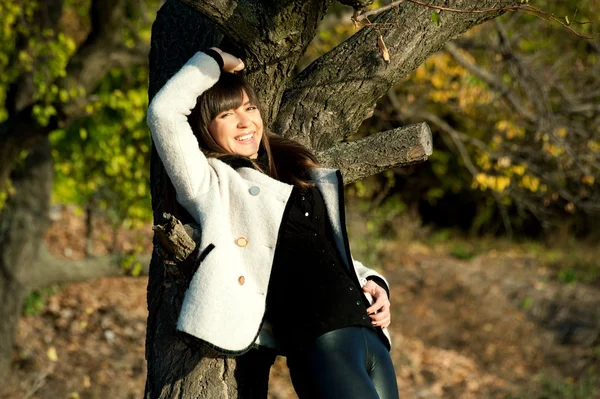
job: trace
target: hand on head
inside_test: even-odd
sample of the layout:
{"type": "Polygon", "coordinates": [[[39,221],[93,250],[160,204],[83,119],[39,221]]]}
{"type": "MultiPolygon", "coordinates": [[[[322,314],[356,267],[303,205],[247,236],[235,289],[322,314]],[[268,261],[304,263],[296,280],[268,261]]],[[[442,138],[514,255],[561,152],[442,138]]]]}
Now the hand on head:
{"type": "Polygon", "coordinates": [[[230,72],[241,71],[245,66],[242,60],[229,53],[227,53],[216,47],[212,47],[211,49],[217,52],[221,55],[223,62],[223,71],[230,72]]]}

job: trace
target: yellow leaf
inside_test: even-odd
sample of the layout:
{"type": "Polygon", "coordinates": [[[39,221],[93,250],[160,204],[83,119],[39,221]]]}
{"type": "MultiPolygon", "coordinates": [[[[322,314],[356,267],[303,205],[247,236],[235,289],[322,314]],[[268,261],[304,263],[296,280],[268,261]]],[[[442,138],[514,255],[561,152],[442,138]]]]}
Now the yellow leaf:
{"type": "Polygon", "coordinates": [[[556,129],[556,135],[562,138],[566,137],[567,135],[567,129],[563,127],[556,129]]]}
{"type": "Polygon", "coordinates": [[[49,360],[53,362],[57,362],[58,360],[57,352],[55,348],[55,347],[51,346],[53,347],[48,348],[47,352],[47,356],[49,360]]]}
{"type": "Polygon", "coordinates": [[[582,177],[581,180],[583,183],[588,185],[591,186],[593,185],[595,181],[595,177],[590,175],[586,175],[582,177]]]}

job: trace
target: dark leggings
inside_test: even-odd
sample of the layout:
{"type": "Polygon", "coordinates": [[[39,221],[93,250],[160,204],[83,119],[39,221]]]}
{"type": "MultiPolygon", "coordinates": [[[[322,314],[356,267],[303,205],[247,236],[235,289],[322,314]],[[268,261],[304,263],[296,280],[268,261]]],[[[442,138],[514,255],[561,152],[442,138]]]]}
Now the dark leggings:
{"type": "Polygon", "coordinates": [[[319,337],[302,352],[287,357],[287,362],[293,385],[300,399],[311,399],[315,398],[332,399],[398,399],[399,395],[394,368],[388,351],[381,339],[374,330],[358,326],[354,326],[331,331],[319,337]]]}

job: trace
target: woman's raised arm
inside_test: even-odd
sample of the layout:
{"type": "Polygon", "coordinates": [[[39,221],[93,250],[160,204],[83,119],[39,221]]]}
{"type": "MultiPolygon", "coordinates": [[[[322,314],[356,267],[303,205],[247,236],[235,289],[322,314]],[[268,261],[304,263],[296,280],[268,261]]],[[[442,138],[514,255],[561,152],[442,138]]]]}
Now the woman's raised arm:
{"type": "Polygon", "coordinates": [[[196,104],[197,97],[214,85],[218,81],[221,72],[219,63],[212,57],[202,52],[198,52],[164,85],[151,102],[148,109],[147,121],[156,149],[175,188],[177,195],[177,200],[183,205],[187,207],[194,198],[207,192],[216,183],[216,177],[209,166],[206,158],[199,148],[198,142],[188,122],[187,117],[196,104]]]}

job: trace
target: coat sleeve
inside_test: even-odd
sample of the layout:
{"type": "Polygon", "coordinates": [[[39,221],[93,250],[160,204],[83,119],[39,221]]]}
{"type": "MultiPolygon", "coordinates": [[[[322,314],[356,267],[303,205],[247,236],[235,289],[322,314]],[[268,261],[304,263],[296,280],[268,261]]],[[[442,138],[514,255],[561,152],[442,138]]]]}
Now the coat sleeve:
{"type": "Polygon", "coordinates": [[[216,185],[217,179],[214,171],[210,168],[206,158],[200,149],[187,118],[191,111],[196,106],[197,97],[214,85],[218,81],[220,74],[220,68],[216,60],[204,53],[198,52],[164,85],[151,102],[148,109],[147,120],[156,149],[173,184],[177,194],[177,201],[188,209],[193,199],[209,191],[212,186],[216,185]]]}
{"type": "Polygon", "coordinates": [[[373,279],[377,284],[382,286],[386,290],[389,299],[389,284],[385,277],[379,273],[365,266],[359,261],[352,259],[354,267],[360,283],[361,287],[365,285],[369,279],[373,279]],[[380,284],[383,283],[384,285],[380,284]]]}

